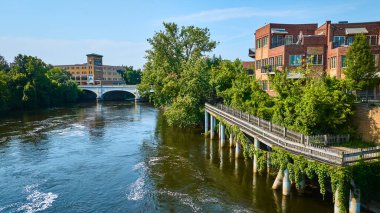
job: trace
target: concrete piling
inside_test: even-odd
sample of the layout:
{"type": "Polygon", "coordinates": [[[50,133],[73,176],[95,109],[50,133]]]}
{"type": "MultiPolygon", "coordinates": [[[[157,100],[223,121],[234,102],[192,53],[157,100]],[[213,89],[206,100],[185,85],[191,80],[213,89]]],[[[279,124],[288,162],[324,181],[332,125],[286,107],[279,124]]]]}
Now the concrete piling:
{"type": "Polygon", "coordinates": [[[221,135],[220,133],[221,136],[220,141],[221,147],[225,147],[225,125],[223,124],[221,124],[221,135]]]}
{"type": "Polygon", "coordinates": [[[284,196],[286,196],[290,195],[291,189],[291,185],[289,177],[289,170],[287,169],[284,170],[283,185],[283,189],[282,191],[284,196]]]}
{"type": "Polygon", "coordinates": [[[283,178],[283,173],[280,169],[279,171],[274,182],[272,186],[272,189],[276,190],[277,189],[281,186],[283,178]]]}
{"type": "MultiPolygon", "coordinates": [[[[258,172],[258,167],[257,156],[258,155],[254,154],[253,159],[253,172],[254,174],[258,172]]],[[[258,150],[260,145],[259,142],[257,138],[254,138],[254,149],[257,150],[258,150]]]]}

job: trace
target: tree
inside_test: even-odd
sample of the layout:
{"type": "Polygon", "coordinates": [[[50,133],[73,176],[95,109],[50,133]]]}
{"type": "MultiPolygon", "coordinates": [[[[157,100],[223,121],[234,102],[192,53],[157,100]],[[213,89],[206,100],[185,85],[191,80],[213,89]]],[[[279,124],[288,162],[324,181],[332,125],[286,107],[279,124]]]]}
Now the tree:
{"type": "Polygon", "coordinates": [[[32,109],[40,107],[48,107],[56,105],[75,102],[77,100],[79,89],[75,82],[71,80],[71,75],[67,72],[59,68],[54,68],[36,57],[29,56],[21,54],[15,57],[14,64],[9,71],[0,71],[0,90],[2,91],[0,94],[0,111],[16,109],[32,109]]]}
{"type": "Polygon", "coordinates": [[[162,31],[156,32],[154,36],[148,40],[152,48],[146,51],[147,55],[146,56],[147,61],[144,68],[141,85],[139,89],[142,94],[149,97],[153,102],[155,106],[170,106],[179,93],[181,85],[179,83],[183,69],[183,64],[187,62],[192,62],[196,61],[195,59],[203,57],[205,53],[212,51],[216,46],[216,42],[211,40],[209,30],[206,28],[200,28],[192,26],[184,27],[179,27],[174,23],[164,23],[164,30],[162,31]],[[155,93],[149,93],[152,88],[155,93]]]}
{"type": "Polygon", "coordinates": [[[121,74],[122,77],[127,85],[134,85],[139,84],[141,83],[141,79],[142,73],[140,69],[135,70],[133,67],[134,66],[127,66],[125,70],[118,70],[118,73],[121,74]]]}
{"type": "Polygon", "coordinates": [[[377,80],[376,74],[376,70],[374,61],[374,57],[366,37],[363,33],[355,36],[354,41],[348,50],[346,57],[347,68],[343,70],[347,78],[352,81],[353,89],[358,90],[367,90],[372,87],[373,87],[377,80]]]}
{"type": "Polygon", "coordinates": [[[205,53],[212,51],[216,46],[216,42],[211,40],[208,28],[200,28],[192,26],[184,27],[179,27],[173,23],[164,23],[164,30],[156,33],[153,37],[147,40],[152,47],[147,52],[147,62],[144,66],[144,70],[139,90],[142,95],[148,97],[153,102],[155,106],[164,108],[167,119],[170,125],[177,125],[182,127],[198,125],[201,118],[201,111],[206,100],[212,93],[209,86],[210,72],[213,60],[205,56],[205,53]],[[153,89],[154,93],[149,92],[153,89]]]}
{"type": "Polygon", "coordinates": [[[3,56],[0,55],[0,71],[9,71],[9,65],[8,63],[3,56]]]}

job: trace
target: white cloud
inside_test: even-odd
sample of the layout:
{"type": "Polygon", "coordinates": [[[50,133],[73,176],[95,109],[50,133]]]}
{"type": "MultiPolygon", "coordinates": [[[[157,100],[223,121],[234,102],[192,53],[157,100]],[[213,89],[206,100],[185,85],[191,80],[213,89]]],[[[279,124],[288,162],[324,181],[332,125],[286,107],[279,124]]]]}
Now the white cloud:
{"type": "Polygon", "coordinates": [[[49,64],[67,64],[84,63],[86,60],[86,54],[91,53],[96,53],[101,54],[104,56],[103,60],[106,65],[132,65],[135,67],[141,68],[145,62],[144,55],[145,57],[145,50],[149,48],[148,43],[110,40],[68,40],[60,39],[38,38],[14,37],[0,37],[0,55],[3,55],[9,62],[13,61],[14,56],[20,53],[39,57],[49,64]]]}

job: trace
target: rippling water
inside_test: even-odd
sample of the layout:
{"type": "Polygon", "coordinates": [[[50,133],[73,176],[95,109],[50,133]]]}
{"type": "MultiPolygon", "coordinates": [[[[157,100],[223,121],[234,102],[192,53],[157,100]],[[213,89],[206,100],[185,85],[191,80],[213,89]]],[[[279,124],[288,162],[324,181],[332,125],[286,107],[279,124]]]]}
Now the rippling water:
{"type": "Polygon", "coordinates": [[[332,212],[333,208],[330,197],[323,201],[321,196],[314,191],[300,196],[295,190],[290,197],[282,197],[281,192],[271,191],[273,179],[267,176],[252,176],[252,162],[230,158],[230,149],[219,150],[216,140],[212,142],[202,136],[200,130],[184,130],[167,127],[160,112],[148,105],[129,103],[86,104],[70,107],[20,113],[13,113],[0,118],[0,212],[35,212],[39,211],[54,212],[268,212],[332,212]]]}

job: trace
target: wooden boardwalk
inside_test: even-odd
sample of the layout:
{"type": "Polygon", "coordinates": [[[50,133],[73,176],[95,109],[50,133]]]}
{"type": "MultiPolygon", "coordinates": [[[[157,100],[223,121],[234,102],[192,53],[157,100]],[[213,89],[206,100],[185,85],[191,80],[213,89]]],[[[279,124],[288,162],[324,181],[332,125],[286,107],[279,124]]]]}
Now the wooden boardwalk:
{"type": "Polygon", "coordinates": [[[213,105],[206,103],[205,110],[213,116],[219,118],[232,125],[238,126],[241,131],[250,136],[257,138],[260,142],[265,144],[270,147],[277,146],[282,148],[292,153],[302,155],[306,158],[334,165],[343,166],[351,164],[362,160],[367,161],[380,158],[380,146],[362,149],[356,149],[342,150],[329,146],[331,145],[349,140],[349,136],[345,135],[340,136],[328,135],[308,136],[289,130],[285,127],[274,124],[270,122],[229,107],[221,104],[213,105]]]}

